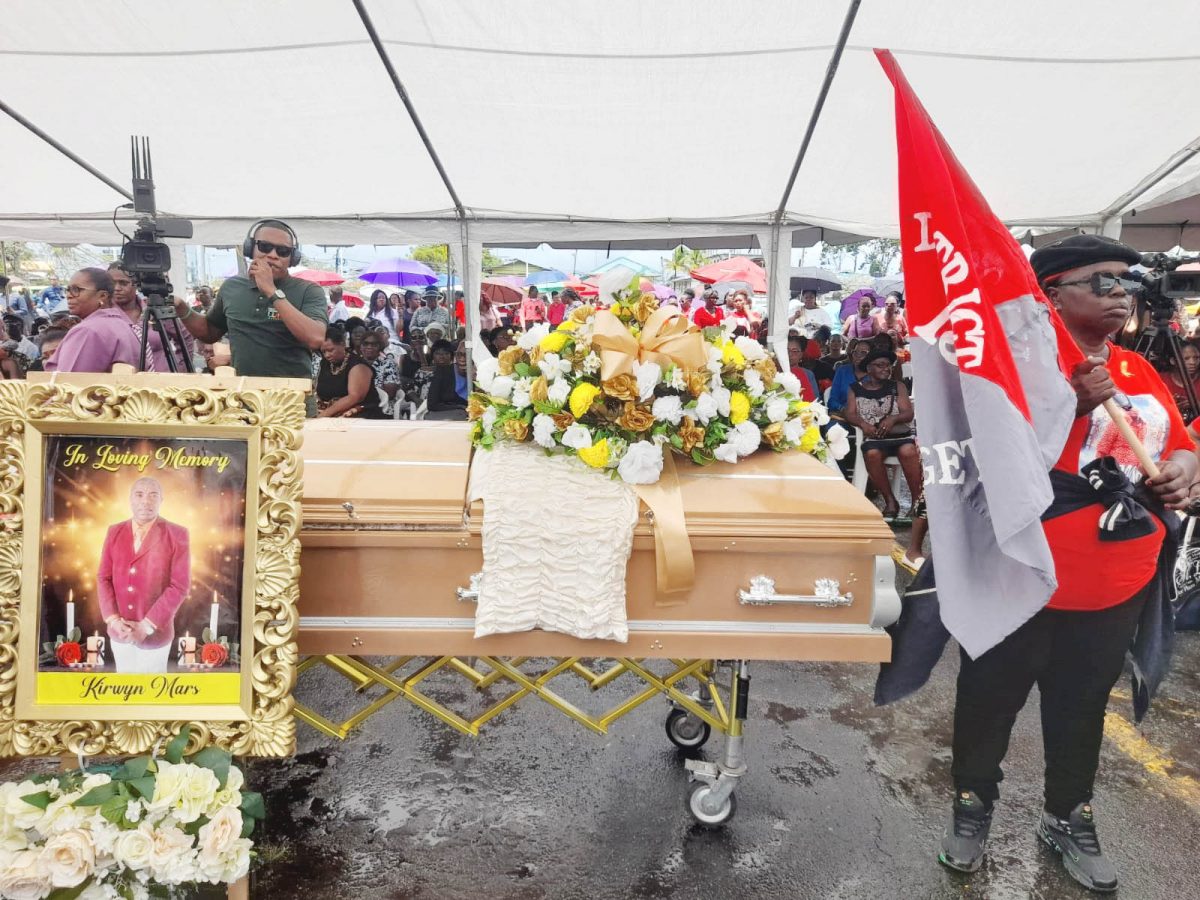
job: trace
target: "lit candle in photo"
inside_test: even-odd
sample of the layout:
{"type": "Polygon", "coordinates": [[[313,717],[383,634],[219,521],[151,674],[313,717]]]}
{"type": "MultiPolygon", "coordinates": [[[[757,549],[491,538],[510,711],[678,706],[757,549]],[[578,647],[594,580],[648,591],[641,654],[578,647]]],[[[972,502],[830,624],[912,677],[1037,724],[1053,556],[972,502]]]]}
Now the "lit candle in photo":
{"type": "Polygon", "coordinates": [[[66,606],[66,632],[65,636],[69,641],[69,637],[75,626],[75,607],[73,599],[73,587],[69,591],[68,600],[66,606]]]}
{"type": "Polygon", "coordinates": [[[187,632],[182,640],[183,658],[184,665],[194,665],[195,661],[196,639],[187,632]]]}
{"type": "Polygon", "coordinates": [[[216,642],[218,635],[218,625],[219,603],[217,591],[214,588],[210,617],[210,623],[211,639],[216,642]]]}
{"type": "Polygon", "coordinates": [[[86,643],[86,661],[88,665],[93,666],[98,665],[99,649],[101,645],[101,639],[96,631],[93,636],[88,637],[86,643]]]}

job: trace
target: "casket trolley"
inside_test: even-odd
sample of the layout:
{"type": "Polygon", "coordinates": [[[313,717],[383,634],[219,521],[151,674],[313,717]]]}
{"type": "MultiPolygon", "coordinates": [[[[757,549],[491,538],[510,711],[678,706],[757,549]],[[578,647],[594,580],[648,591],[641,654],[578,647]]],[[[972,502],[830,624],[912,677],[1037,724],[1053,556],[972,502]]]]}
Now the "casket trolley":
{"type": "Polygon", "coordinates": [[[874,507],[836,472],[804,454],[762,452],[735,465],[678,467],[686,523],[695,558],[695,587],[675,605],[657,604],[653,520],[643,506],[627,571],[628,642],[591,641],[542,630],[474,638],[473,607],[481,565],[482,504],[467,501],[472,454],[465,423],[313,420],[305,426],[300,640],[301,671],[322,664],[349,678],[361,709],[339,723],[298,702],[296,716],[330,736],[345,738],[357,724],[401,697],[465,734],[477,735],[484,724],[516,703],[535,696],[594,732],[604,733],[612,722],[661,694],[669,703],[666,734],[680,748],[699,748],[715,729],[726,737],[721,761],[686,760],[693,779],[686,805],[701,824],[719,825],[734,815],[736,781],[746,773],[743,751],[750,660],[879,662],[890,658],[890,640],[882,628],[898,616],[891,534],[874,507]],[[580,678],[597,693],[624,675],[637,677],[646,687],[600,715],[588,713],[553,688],[555,678],[580,678]],[[482,711],[468,719],[421,688],[434,673],[461,675],[486,699],[482,711]]]}

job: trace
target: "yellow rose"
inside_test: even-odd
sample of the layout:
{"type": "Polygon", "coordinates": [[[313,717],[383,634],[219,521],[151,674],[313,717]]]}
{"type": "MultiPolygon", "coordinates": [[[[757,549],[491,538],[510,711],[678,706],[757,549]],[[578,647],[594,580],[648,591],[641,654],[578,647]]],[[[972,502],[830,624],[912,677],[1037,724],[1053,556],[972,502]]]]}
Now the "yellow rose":
{"type": "Polygon", "coordinates": [[[479,394],[472,393],[469,397],[466,409],[470,420],[476,420],[481,418],[488,405],[485,399],[479,394]]]}
{"type": "Polygon", "coordinates": [[[778,369],[773,359],[769,356],[754,363],[753,367],[759,372],[762,377],[765,386],[770,387],[774,382],[778,369]]]}
{"type": "Polygon", "coordinates": [[[563,431],[575,423],[575,419],[570,412],[564,411],[556,413],[552,416],[557,430],[563,431]]]}
{"type": "Polygon", "coordinates": [[[569,408],[576,419],[581,418],[591,407],[595,399],[601,393],[598,387],[588,382],[580,382],[574,387],[569,396],[569,408]]]}
{"type": "Polygon", "coordinates": [[[749,418],[751,403],[749,396],[745,392],[738,391],[732,393],[730,399],[730,421],[735,425],[739,424],[745,421],[749,418]]]}
{"type": "Polygon", "coordinates": [[[548,383],[545,376],[539,376],[533,383],[530,390],[530,398],[533,403],[546,403],[548,399],[548,383]]]}
{"type": "Polygon", "coordinates": [[[501,351],[497,359],[499,374],[505,375],[509,375],[513,373],[516,363],[519,362],[524,351],[518,346],[514,345],[501,351]]]}
{"type": "Polygon", "coordinates": [[[740,369],[744,368],[746,363],[745,356],[736,346],[732,341],[727,341],[722,348],[722,362],[724,366],[740,369]]]}
{"type": "Polygon", "coordinates": [[[783,438],[783,425],[779,421],[771,424],[766,428],[762,430],[762,436],[766,443],[773,448],[777,447],[783,438]]]}
{"type": "Polygon", "coordinates": [[[585,323],[591,316],[595,314],[595,307],[589,304],[576,308],[569,317],[570,321],[580,324],[585,323]]]}
{"type": "Polygon", "coordinates": [[[656,296],[652,293],[643,293],[634,307],[634,316],[639,325],[644,325],[651,315],[659,309],[659,302],[656,296]]]}
{"type": "Polygon", "coordinates": [[[706,370],[695,370],[687,372],[685,379],[688,391],[693,397],[698,397],[709,390],[711,379],[711,374],[706,370]]]}
{"type": "Polygon", "coordinates": [[[704,428],[697,425],[694,419],[689,416],[684,416],[678,430],[679,435],[683,443],[682,450],[688,455],[694,447],[703,444],[706,432],[704,428]]]}
{"type": "Polygon", "coordinates": [[[650,410],[633,402],[626,402],[623,413],[617,421],[620,426],[630,431],[639,432],[648,430],[654,425],[655,417],[650,410]]]}
{"type": "Polygon", "coordinates": [[[606,437],[595,443],[589,448],[585,448],[577,451],[578,457],[588,465],[595,468],[602,468],[607,464],[609,457],[609,449],[606,437]]]}
{"type": "Polygon", "coordinates": [[[799,449],[804,452],[811,452],[817,445],[820,441],[821,437],[819,429],[815,426],[809,426],[805,431],[799,445],[799,449]]]}
{"type": "Polygon", "coordinates": [[[603,391],[608,396],[621,401],[631,401],[638,398],[638,387],[635,377],[629,374],[619,374],[601,383],[603,391]]]}
{"type": "Polygon", "coordinates": [[[504,426],[504,432],[511,439],[519,442],[527,439],[529,432],[529,426],[522,420],[518,418],[512,418],[505,421],[504,426]]]}
{"type": "Polygon", "coordinates": [[[555,331],[545,336],[539,343],[539,347],[546,352],[561,353],[570,338],[569,334],[559,331],[555,331]]]}

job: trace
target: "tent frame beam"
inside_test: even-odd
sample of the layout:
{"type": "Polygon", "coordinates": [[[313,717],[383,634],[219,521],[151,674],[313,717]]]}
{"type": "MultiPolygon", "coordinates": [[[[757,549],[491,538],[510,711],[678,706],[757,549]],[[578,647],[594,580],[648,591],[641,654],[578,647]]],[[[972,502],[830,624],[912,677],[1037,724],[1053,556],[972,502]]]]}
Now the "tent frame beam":
{"type": "Polygon", "coordinates": [[[0,98],[0,109],[18,123],[80,167],[109,187],[130,201],[135,201],[132,193],[124,188],[22,115],[6,103],[0,98]]]}
{"type": "Polygon", "coordinates": [[[774,220],[777,225],[782,222],[786,213],[786,208],[803,162],[806,156],[837,71],[860,5],[862,0],[850,0],[838,39],[828,64],[822,85],[817,97],[795,160],[778,206],[775,211],[774,220]]]}
{"type": "Polygon", "coordinates": [[[466,218],[465,208],[450,180],[447,172],[417,112],[415,107],[396,70],[379,36],[362,0],[351,0],[384,66],[396,92],[407,111],[426,150],[453,202],[457,217],[460,221],[466,218]]]}

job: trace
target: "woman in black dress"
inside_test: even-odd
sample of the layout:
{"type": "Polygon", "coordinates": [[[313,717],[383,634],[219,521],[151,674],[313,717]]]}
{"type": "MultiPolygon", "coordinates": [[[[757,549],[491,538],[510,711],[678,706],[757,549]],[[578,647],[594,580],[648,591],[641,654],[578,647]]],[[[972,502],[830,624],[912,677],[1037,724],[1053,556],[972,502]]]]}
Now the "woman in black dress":
{"type": "Polygon", "coordinates": [[[890,485],[885,466],[885,459],[891,455],[898,458],[915,504],[921,495],[923,475],[913,427],[913,408],[905,385],[891,377],[896,355],[886,350],[873,350],[866,359],[866,376],[849,388],[848,401],[844,411],[845,421],[863,431],[862,454],[869,478],[884,499],[884,520],[895,518],[899,513],[899,505],[890,485]]]}
{"type": "Polygon", "coordinates": [[[358,356],[347,352],[345,330],[339,322],[328,326],[321,352],[322,358],[316,380],[318,417],[356,417],[376,419],[387,418],[381,407],[380,393],[374,386],[374,369],[358,356]]]}

